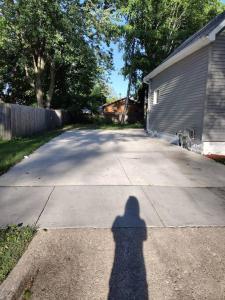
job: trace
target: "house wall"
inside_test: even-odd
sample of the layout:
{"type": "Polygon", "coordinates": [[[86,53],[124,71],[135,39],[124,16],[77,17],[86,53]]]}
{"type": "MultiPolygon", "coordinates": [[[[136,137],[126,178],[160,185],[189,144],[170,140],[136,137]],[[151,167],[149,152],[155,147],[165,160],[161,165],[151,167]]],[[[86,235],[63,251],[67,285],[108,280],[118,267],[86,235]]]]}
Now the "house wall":
{"type": "Polygon", "coordinates": [[[123,100],[112,103],[104,107],[103,112],[105,119],[111,121],[109,122],[119,123],[121,121],[123,112],[124,112],[125,105],[125,101],[123,100]]]}
{"type": "Polygon", "coordinates": [[[204,102],[206,97],[206,89],[208,69],[209,47],[206,46],[173,65],[162,72],[152,79],[150,86],[149,105],[147,121],[147,129],[151,132],[156,132],[159,134],[165,134],[169,136],[174,137],[179,131],[183,131],[187,129],[194,129],[195,133],[195,143],[201,143],[203,128],[204,102]],[[159,91],[159,103],[153,106],[153,92],[158,89],[159,91]]]}
{"type": "Polygon", "coordinates": [[[118,101],[114,103],[108,105],[104,107],[104,112],[107,113],[111,113],[115,112],[119,113],[123,113],[125,104],[125,103],[124,99],[123,101],[118,101]]]}
{"type": "MultiPolygon", "coordinates": [[[[114,103],[108,105],[104,107],[103,112],[104,115],[106,119],[110,120],[116,123],[120,122],[122,120],[122,116],[124,112],[125,106],[125,102],[124,100],[122,101],[118,101],[114,103]]],[[[132,102],[130,102],[129,101],[127,114],[125,118],[126,122],[130,123],[134,123],[142,120],[142,112],[140,106],[132,102]]]]}
{"type": "Polygon", "coordinates": [[[209,72],[207,88],[207,100],[205,106],[204,131],[203,134],[203,150],[204,154],[225,154],[225,30],[217,35],[215,42],[212,43],[210,47],[210,53],[209,72]]]}

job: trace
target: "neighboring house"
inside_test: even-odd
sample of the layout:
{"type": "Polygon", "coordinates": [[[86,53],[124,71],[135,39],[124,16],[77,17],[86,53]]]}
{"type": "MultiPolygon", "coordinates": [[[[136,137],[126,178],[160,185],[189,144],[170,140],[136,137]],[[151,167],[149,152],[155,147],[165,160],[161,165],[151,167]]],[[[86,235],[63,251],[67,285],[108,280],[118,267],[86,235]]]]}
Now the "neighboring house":
{"type": "MultiPolygon", "coordinates": [[[[121,121],[125,108],[125,106],[126,98],[122,98],[113,102],[104,104],[102,107],[102,111],[105,118],[117,123],[121,121]]],[[[141,108],[139,104],[130,98],[129,100],[127,113],[125,118],[126,122],[133,123],[141,120],[141,108]]]]}
{"type": "Polygon", "coordinates": [[[171,140],[177,140],[180,136],[180,142],[186,144],[187,138],[190,144],[188,147],[204,154],[225,154],[225,11],[214,19],[202,29],[188,39],[182,44],[160,65],[144,78],[144,82],[149,84],[148,109],[147,116],[147,128],[148,132],[154,135],[164,137],[171,140]]]}

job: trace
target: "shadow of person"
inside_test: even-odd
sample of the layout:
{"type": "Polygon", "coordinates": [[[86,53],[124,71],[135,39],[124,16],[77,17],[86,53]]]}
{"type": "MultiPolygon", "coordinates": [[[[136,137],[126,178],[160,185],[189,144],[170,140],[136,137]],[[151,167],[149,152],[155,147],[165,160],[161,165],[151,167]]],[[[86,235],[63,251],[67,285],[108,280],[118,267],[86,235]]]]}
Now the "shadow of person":
{"type": "Polygon", "coordinates": [[[146,272],[143,253],[143,243],[147,238],[147,232],[145,222],[139,217],[139,204],[137,198],[133,196],[130,196],[126,204],[124,216],[117,216],[113,224],[112,229],[115,245],[115,253],[113,266],[109,283],[109,289],[108,300],[148,300],[148,287],[146,277],[146,272]]]}

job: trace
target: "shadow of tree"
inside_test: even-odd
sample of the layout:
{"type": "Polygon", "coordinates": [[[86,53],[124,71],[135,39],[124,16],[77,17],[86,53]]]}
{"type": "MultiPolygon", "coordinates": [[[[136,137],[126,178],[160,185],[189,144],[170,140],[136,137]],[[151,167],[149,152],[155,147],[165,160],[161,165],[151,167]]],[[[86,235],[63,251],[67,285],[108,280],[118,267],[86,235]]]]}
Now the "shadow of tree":
{"type": "Polygon", "coordinates": [[[113,224],[112,229],[115,245],[115,253],[113,266],[109,283],[109,289],[108,300],[123,300],[133,299],[148,300],[148,286],[146,278],[146,271],[143,252],[143,243],[147,238],[147,233],[145,221],[140,218],[139,213],[139,204],[137,198],[133,196],[130,196],[126,204],[124,216],[117,216],[113,224]]]}

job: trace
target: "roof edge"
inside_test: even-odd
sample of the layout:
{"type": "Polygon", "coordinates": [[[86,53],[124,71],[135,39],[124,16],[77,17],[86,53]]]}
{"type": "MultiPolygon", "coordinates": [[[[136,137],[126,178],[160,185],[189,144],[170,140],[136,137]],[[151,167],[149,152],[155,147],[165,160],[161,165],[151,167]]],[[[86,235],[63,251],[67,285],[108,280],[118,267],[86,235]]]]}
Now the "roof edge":
{"type": "Polygon", "coordinates": [[[225,20],[224,20],[208,35],[210,36],[208,36],[211,42],[215,41],[217,33],[219,33],[225,26],[225,20]]]}
{"type": "Polygon", "coordinates": [[[217,33],[221,31],[225,26],[225,20],[223,20],[209,35],[202,38],[201,38],[189,46],[185,48],[161,64],[150,73],[146,76],[144,77],[143,82],[148,84],[150,80],[163,71],[174,64],[178,62],[184,58],[197,51],[209,44],[215,41],[217,33]]]}
{"type": "Polygon", "coordinates": [[[207,37],[205,37],[198,40],[194,43],[184,49],[176,54],[166,61],[161,64],[150,73],[146,76],[143,78],[144,83],[149,83],[150,78],[151,79],[169,67],[178,62],[184,58],[197,51],[198,50],[211,43],[211,40],[207,37]]]}
{"type": "MultiPolygon", "coordinates": [[[[108,103],[104,103],[102,106],[103,107],[105,107],[112,104],[116,103],[120,101],[124,101],[127,97],[123,97],[123,98],[118,99],[114,101],[108,103]]],[[[129,101],[133,101],[136,102],[130,98],[129,97],[129,101]]]]}

